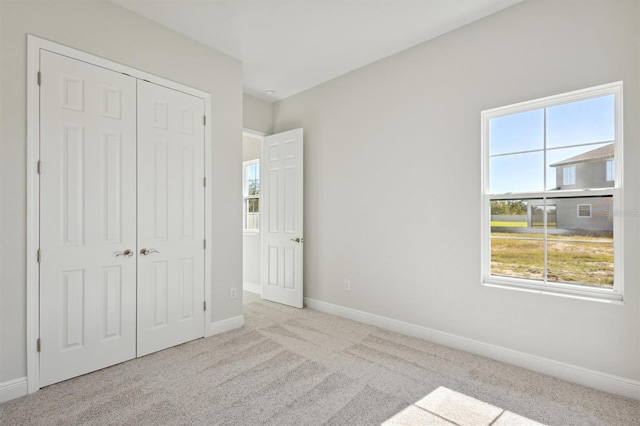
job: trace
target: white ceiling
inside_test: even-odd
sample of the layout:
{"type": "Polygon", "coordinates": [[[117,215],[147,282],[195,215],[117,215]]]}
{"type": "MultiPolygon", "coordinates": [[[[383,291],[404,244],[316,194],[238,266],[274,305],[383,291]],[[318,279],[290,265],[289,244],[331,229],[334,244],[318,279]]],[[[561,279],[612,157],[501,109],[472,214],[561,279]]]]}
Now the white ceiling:
{"type": "Polygon", "coordinates": [[[243,62],[244,88],[246,93],[274,102],[295,94],[373,62],[423,42],[517,3],[523,0],[110,0],[115,3],[229,55],[243,62]],[[275,90],[272,96],[265,95],[265,90],[275,90]]]}

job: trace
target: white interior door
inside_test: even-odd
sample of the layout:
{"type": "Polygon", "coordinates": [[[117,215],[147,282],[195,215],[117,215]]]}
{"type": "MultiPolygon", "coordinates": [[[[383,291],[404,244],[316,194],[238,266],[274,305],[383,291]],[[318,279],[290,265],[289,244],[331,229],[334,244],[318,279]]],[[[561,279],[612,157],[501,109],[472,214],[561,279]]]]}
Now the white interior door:
{"type": "Polygon", "coordinates": [[[204,202],[205,198],[204,175],[204,103],[203,99],[140,80],[138,84],[138,313],[138,341],[137,352],[140,356],[204,336],[204,202]]]}
{"type": "Polygon", "coordinates": [[[41,51],[41,101],[40,252],[40,333],[42,344],[40,359],[40,386],[44,386],[136,357],[136,158],[136,82],[134,78],[46,51],[41,51]]]}
{"type": "Polygon", "coordinates": [[[263,199],[261,227],[263,231],[262,248],[262,268],[263,298],[268,300],[300,308],[303,306],[303,128],[264,137],[262,159],[262,193],[263,199]]]}

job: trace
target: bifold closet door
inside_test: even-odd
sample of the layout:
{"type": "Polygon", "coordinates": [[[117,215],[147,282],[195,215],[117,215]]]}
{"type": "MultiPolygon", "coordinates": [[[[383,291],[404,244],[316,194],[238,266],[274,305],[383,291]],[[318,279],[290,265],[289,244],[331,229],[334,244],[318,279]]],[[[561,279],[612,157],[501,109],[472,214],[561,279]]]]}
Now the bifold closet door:
{"type": "Polygon", "coordinates": [[[140,356],[204,336],[204,161],[204,103],[202,99],[144,81],[138,80],[138,291],[138,339],[137,354],[140,356]]]}
{"type": "Polygon", "coordinates": [[[40,157],[41,161],[40,193],[40,334],[42,345],[40,356],[40,386],[45,386],[136,357],[136,79],[47,51],[41,51],[40,157]]]}

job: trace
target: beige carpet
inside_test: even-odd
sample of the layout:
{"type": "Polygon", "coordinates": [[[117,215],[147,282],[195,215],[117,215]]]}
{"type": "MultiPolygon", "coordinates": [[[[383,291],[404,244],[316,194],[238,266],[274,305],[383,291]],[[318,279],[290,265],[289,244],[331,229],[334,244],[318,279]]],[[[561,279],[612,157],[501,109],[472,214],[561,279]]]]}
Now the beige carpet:
{"type": "Polygon", "coordinates": [[[474,424],[474,417],[463,417],[441,394],[441,387],[454,392],[458,398],[467,398],[501,409],[501,424],[518,424],[522,418],[550,425],[640,425],[640,402],[604,393],[417,339],[307,309],[300,310],[251,298],[245,305],[246,324],[243,328],[209,338],[195,341],[45,388],[34,394],[0,405],[0,424],[5,425],[39,425],[104,424],[157,425],[161,424],[242,425],[264,424],[277,425],[375,425],[388,421],[392,424],[474,424]],[[448,423],[436,412],[431,422],[412,416],[435,408],[455,417],[448,423]]]}

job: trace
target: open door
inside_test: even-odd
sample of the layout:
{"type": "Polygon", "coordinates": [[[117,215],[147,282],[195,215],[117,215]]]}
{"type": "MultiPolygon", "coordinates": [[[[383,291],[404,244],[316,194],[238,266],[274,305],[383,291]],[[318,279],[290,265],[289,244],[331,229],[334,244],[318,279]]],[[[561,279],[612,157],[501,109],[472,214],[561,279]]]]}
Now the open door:
{"type": "Polygon", "coordinates": [[[262,194],[264,202],[262,209],[262,227],[263,231],[262,246],[262,282],[264,299],[299,308],[303,308],[303,128],[268,136],[264,138],[262,153],[262,194]]]}

